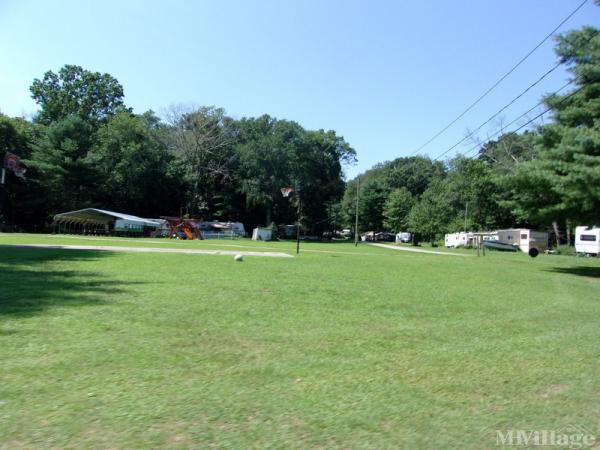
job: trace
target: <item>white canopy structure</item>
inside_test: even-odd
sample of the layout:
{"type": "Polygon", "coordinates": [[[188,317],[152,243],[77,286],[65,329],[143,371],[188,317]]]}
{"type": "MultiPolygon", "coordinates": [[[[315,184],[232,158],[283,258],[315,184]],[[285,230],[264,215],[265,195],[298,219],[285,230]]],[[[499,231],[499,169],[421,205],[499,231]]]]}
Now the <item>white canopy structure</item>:
{"type": "Polygon", "coordinates": [[[164,221],[160,219],[147,219],[127,214],[104,210],[93,208],[84,209],[57,214],[54,217],[54,224],[63,229],[72,232],[101,231],[107,233],[112,231],[121,232],[143,233],[144,231],[157,229],[162,225],[164,221]]]}

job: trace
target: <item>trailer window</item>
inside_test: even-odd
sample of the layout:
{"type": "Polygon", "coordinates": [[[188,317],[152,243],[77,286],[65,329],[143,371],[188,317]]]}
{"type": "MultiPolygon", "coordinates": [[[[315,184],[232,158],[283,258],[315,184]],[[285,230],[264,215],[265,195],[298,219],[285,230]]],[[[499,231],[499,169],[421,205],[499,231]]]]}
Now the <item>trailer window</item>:
{"type": "Polygon", "coordinates": [[[587,235],[583,234],[585,235],[580,235],[580,240],[582,241],[586,241],[595,242],[596,240],[596,235],[587,235]]]}
{"type": "Polygon", "coordinates": [[[520,238],[523,239],[528,239],[528,235],[526,234],[521,234],[520,238]]]}

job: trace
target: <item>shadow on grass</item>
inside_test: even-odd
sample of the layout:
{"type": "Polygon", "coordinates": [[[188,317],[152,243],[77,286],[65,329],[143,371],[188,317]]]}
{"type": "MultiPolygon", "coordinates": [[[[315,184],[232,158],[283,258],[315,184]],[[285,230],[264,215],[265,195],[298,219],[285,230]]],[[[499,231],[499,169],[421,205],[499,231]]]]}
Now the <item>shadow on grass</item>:
{"type": "Polygon", "coordinates": [[[569,268],[559,267],[550,269],[547,271],[558,273],[560,273],[581,276],[595,278],[600,278],[600,267],[578,266],[574,267],[567,267],[569,268]]]}
{"type": "Polygon", "coordinates": [[[124,292],[124,285],[138,283],[111,280],[101,273],[81,270],[73,270],[73,262],[78,268],[83,263],[113,256],[109,252],[95,251],[60,250],[20,248],[2,248],[0,252],[0,315],[27,316],[40,313],[52,307],[97,305],[106,303],[108,295],[124,292]]]}

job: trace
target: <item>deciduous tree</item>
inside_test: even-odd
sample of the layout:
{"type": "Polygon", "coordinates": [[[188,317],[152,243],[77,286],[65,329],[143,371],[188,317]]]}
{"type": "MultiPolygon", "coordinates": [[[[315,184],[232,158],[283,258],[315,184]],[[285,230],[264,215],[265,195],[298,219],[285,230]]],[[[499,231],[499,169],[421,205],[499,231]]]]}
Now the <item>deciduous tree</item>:
{"type": "Polygon", "coordinates": [[[122,85],[113,77],[106,73],[92,72],[75,65],[66,65],[57,72],[47,71],[42,79],[35,79],[30,89],[33,98],[41,107],[37,120],[42,123],[47,124],[64,119],[73,115],[78,117],[94,125],[107,117],[125,109],[123,100],[124,94],[122,85]]]}

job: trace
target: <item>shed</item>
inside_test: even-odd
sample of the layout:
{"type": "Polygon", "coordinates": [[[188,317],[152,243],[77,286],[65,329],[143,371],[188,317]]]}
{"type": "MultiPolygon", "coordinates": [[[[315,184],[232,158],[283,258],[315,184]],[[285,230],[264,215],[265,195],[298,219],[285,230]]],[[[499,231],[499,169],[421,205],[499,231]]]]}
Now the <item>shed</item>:
{"type": "Polygon", "coordinates": [[[259,240],[264,241],[268,241],[272,239],[272,229],[270,228],[266,228],[258,227],[253,230],[252,239],[252,240],[259,241],[259,240]]]}

